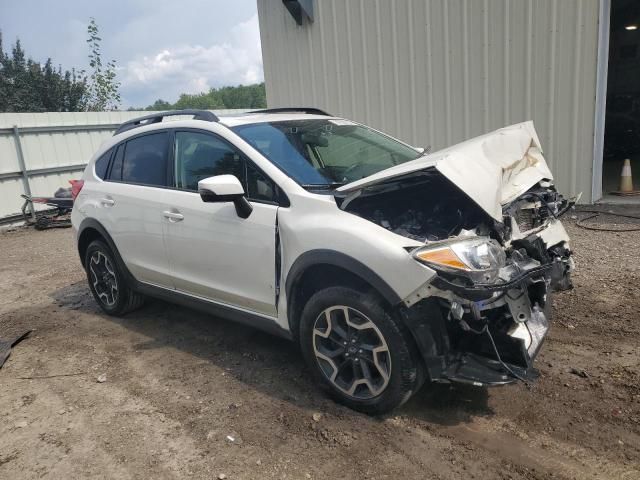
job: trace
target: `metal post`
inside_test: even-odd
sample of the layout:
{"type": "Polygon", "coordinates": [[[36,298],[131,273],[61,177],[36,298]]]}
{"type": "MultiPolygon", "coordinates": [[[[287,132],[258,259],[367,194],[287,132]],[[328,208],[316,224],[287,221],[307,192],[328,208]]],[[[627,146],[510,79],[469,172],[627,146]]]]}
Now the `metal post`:
{"type": "MultiPolygon", "coordinates": [[[[13,133],[19,166],[22,175],[23,183],[25,194],[31,197],[31,193],[28,174],[26,167],[22,148],[20,138],[18,126],[14,125],[13,128],[13,133]]],[[[29,205],[31,216],[34,221],[36,220],[36,215],[34,207],[32,201],[29,205]]]]}
{"type": "Polygon", "coordinates": [[[606,98],[607,94],[610,24],[611,0],[600,0],[599,15],[596,88],[594,134],[594,145],[592,167],[592,189],[590,202],[594,203],[602,198],[603,160],[606,108],[606,98]]]}

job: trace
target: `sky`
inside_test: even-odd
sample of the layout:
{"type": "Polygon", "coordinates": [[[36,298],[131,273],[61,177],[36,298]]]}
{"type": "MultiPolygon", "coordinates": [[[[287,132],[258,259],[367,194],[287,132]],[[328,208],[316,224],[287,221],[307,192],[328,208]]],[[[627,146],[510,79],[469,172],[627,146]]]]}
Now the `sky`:
{"type": "Polygon", "coordinates": [[[122,109],[132,106],[145,107],[160,98],[174,103],[180,94],[206,92],[212,87],[263,82],[263,74],[256,0],[20,0],[0,0],[0,24],[5,52],[19,38],[26,53],[35,61],[43,62],[49,57],[65,69],[88,69],[88,50],[86,30],[90,17],[94,17],[100,30],[103,63],[112,59],[116,59],[118,79],[121,83],[122,109]]]}

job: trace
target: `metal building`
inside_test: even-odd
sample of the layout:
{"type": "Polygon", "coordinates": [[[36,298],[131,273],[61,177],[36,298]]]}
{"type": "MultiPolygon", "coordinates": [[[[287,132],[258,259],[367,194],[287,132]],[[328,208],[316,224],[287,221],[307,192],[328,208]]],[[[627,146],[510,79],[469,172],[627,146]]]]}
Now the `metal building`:
{"type": "MultiPolygon", "coordinates": [[[[274,107],[291,105],[320,107],[332,113],[354,119],[390,133],[415,146],[429,146],[438,149],[506,125],[533,119],[559,189],[568,194],[583,193],[582,202],[597,201],[602,195],[602,159],[611,0],[257,0],[268,105],[274,107]]],[[[637,1],[613,0],[614,4],[637,1]]]]}

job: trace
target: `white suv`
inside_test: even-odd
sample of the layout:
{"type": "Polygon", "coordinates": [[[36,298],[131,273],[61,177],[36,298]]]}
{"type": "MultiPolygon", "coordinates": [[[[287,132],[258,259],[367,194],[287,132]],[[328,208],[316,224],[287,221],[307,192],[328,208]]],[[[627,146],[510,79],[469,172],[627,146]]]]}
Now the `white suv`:
{"type": "Polygon", "coordinates": [[[368,413],[386,412],[406,401],[425,381],[470,383],[479,386],[505,384],[518,379],[530,381],[538,375],[532,364],[547,333],[551,291],[570,288],[573,264],[567,235],[558,217],[573,205],[556,192],[532,122],[514,125],[431,154],[361,124],[314,109],[294,108],[266,110],[219,118],[209,111],[182,111],[154,114],[124,123],[87,164],[72,215],[79,253],[94,297],[106,313],[119,316],[141,305],[145,296],[161,297],[258,327],[296,341],[318,384],[347,406],[368,413]]]}

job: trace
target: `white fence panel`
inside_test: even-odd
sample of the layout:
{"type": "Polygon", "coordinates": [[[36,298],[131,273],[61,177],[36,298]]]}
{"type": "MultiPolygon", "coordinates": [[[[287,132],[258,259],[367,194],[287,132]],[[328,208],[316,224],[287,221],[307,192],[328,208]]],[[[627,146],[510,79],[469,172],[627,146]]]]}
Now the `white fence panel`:
{"type": "MultiPolygon", "coordinates": [[[[17,127],[29,186],[32,194],[36,196],[51,196],[60,187],[69,187],[68,181],[78,177],[93,154],[105,140],[112,136],[116,127],[127,120],[152,113],[147,111],[118,111],[114,112],[58,112],[36,113],[0,113],[0,219],[19,213],[23,202],[19,195],[26,193],[23,176],[16,143],[14,128],[17,127]]],[[[240,113],[248,110],[214,110],[217,115],[240,113]]]]}

